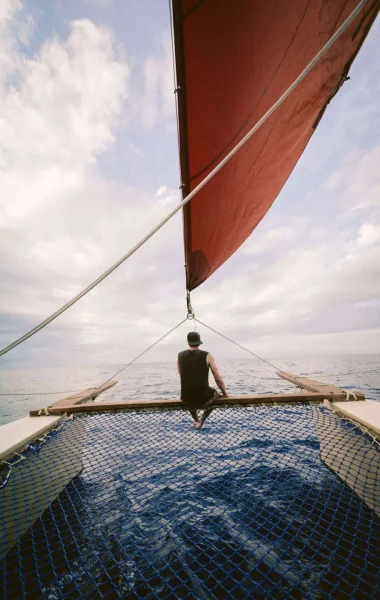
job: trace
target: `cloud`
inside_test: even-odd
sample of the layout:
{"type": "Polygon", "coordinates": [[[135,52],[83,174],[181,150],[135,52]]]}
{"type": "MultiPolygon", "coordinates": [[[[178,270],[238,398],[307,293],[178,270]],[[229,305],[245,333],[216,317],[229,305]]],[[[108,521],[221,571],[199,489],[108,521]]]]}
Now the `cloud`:
{"type": "Polygon", "coordinates": [[[265,228],[265,233],[262,234],[258,240],[256,236],[252,236],[248,242],[244,246],[242,252],[248,256],[259,256],[265,253],[269,253],[273,251],[277,251],[282,246],[289,247],[290,243],[299,237],[300,231],[304,231],[308,223],[308,219],[300,219],[295,218],[292,225],[282,226],[275,228],[265,228]]]}
{"type": "Polygon", "coordinates": [[[149,129],[153,128],[159,123],[163,121],[171,121],[174,127],[175,111],[174,84],[173,62],[170,38],[167,34],[162,37],[160,55],[148,57],[145,61],[143,68],[143,74],[142,93],[138,89],[138,114],[143,126],[149,129]]]}
{"type": "Polygon", "coordinates": [[[348,153],[342,161],[340,167],[333,171],[322,188],[328,192],[344,194],[346,209],[353,210],[358,210],[368,207],[380,207],[380,145],[375,145],[370,151],[360,150],[355,150],[348,153]]]}
{"type": "MultiPolygon", "coordinates": [[[[175,120],[171,47],[165,32],[151,57],[125,57],[110,28],[94,24],[89,18],[71,22],[67,39],[50,35],[33,55],[23,47],[33,25],[21,1],[0,4],[0,82],[0,252],[1,256],[0,341],[3,346],[50,314],[117,260],[168,213],[180,198],[171,169],[178,159],[173,150],[175,120]],[[145,183],[137,187],[124,177],[124,169],[137,159],[145,166],[145,183]],[[121,153],[115,159],[119,170],[117,178],[104,169],[104,160],[121,145],[121,153]],[[159,177],[150,172],[158,157],[152,151],[169,156],[159,177]],[[16,31],[23,22],[25,34],[21,40],[16,31]]],[[[191,295],[197,317],[260,354],[278,355],[380,351],[379,286],[380,219],[378,205],[380,145],[369,134],[362,114],[357,138],[352,115],[360,114],[358,92],[352,87],[342,99],[346,114],[329,120],[330,108],[286,188],[248,242],[215,275],[191,295]]],[[[9,355],[9,361],[43,364],[128,361],[183,319],[186,313],[181,214],[177,215],[130,260],[61,318],[9,355]]],[[[186,323],[144,360],[170,360],[181,347],[190,324],[186,323]]],[[[203,328],[201,332],[219,357],[244,356],[242,352],[203,328]]],[[[370,66],[380,63],[371,49],[370,66]]],[[[370,115],[377,115],[368,96],[370,115]]],[[[372,86],[368,80],[361,91],[372,86]]],[[[341,91],[332,105],[340,101],[341,91]]]]}
{"type": "MultiPolygon", "coordinates": [[[[2,132],[0,150],[0,248],[2,259],[2,310],[11,314],[28,315],[35,320],[77,291],[95,262],[94,269],[99,268],[104,256],[98,237],[111,229],[111,211],[107,206],[110,193],[122,194],[100,179],[96,171],[98,158],[114,143],[114,131],[121,118],[122,110],[128,95],[129,71],[127,64],[118,53],[110,30],[85,20],[71,22],[68,40],[61,41],[54,37],[47,39],[34,56],[25,55],[13,33],[15,25],[24,18],[21,2],[7,2],[0,13],[2,72],[3,76],[0,87],[0,128],[2,132]]],[[[129,211],[121,220],[132,218],[133,212],[129,211]]]]}
{"type": "Polygon", "coordinates": [[[2,194],[1,213],[3,222],[8,219],[22,219],[53,202],[57,202],[66,193],[74,192],[82,185],[88,169],[113,141],[112,128],[121,110],[126,94],[128,71],[126,64],[115,59],[110,32],[87,21],[73,21],[68,41],[61,43],[55,38],[44,43],[38,55],[30,59],[21,55],[9,65],[8,76],[16,82],[12,85],[3,85],[0,96],[2,140],[1,155],[2,173],[1,180],[2,194]]]}
{"type": "MultiPolygon", "coordinates": [[[[269,214],[242,248],[216,276],[194,292],[193,306],[203,314],[203,320],[219,327],[224,333],[257,351],[269,354],[315,354],[323,350],[322,340],[326,335],[326,353],[380,352],[380,339],[374,332],[380,329],[380,213],[369,201],[376,199],[379,173],[377,159],[380,146],[358,152],[354,169],[351,160],[352,144],[347,155],[343,155],[341,162],[333,164],[306,202],[301,192],[298,202],[282,206],[280,197],[269,214]],[[360,188],[361,211],[347,210],[350,200],[353,204],[358,197],[360,188]]],[[[315,160],[315,156],[310,149],[310,160],[315,160]]]]}
{"type": "Polygon", "coordinates": [[[380,247],[380,226],[375,224],[363,224],[360,228],[358,238],[354,241],[355,249],[359,249],[367,248],[371,246],[380,247]]]}
{"type": "Polygon", "coordinates": [[[93,4],[102,8],[108,8],[113,4],[113,0],[86,0],[86,3],[90,5],[93,4]]]}

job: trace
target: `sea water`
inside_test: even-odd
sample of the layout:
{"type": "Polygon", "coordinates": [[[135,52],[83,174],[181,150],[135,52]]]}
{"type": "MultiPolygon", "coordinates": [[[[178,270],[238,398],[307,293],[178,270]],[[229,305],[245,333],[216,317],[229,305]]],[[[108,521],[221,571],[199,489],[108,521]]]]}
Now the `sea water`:
{"type": "MultiPolygon", "coordinates": [[[[79,390],[97,386],[112,376],[123,365],[109,365],[107,366],[74,366],[70,367],[0,370],[0,425],[26,416],[29,410],[45,407],[54,402],[79,390]]],[[[380,355],[348,356],[280,358],[267,359],[281,369],[296,374],[306,376],[341,387],[347,390],[358,390],[364,393],[367,399],[380,400],[380,355]]],[[[119,384],[99,397],[103,401],[133,399],[155,399],[160,400],[179,397],[179,379],[175,361],[166,363],[134,363],[117,377],[119,384]]],[[[255,359],[220,361],[218,365],[230,395],[277,393],[294,391],[294,386],[276,376],[276,370],[255,359]]],[[[210,376],[210,384],[214,385],[210,376]]]]}
{"type": "MultiPolygon", "coordinates": [[[[376,569],[380,568],[376,554],[380,523],[358,497],[320,462],[318,437],[313,428],[312,407],[294,407],[215,410],[201,433],[194,430],[187,412],[183,411],[88,416],[83,472],[24,537],[21,545],[9,555],[8,581],[17,587],[19,579],[33,597],[54,598],[99,597],[156,598],[322,598],[348,592],[344,597],[376,598],[376,569]],[[349,594],[360,578],[359,596],[349,594]],[[39,585],[34,570],[37,563],[40,567],[39,585]],[[32,594],[43,585],[42,596],[32,594]]],[[[74,391],[98,385],[121,367],[115,366],[0,371],[1,387],[0,414],[3,423],[25,416],[30,409],[42,407],[74,391]],[[55,395],[32,395],[51,392],[55,395]]],[[[369,399],[380,401],[380,355],[318,358],[272,359],[283,370],[334,384],[348,390],[360,390],[369,399]]],[[[101,396],[102,400],[177,398],[180,390],[176,362],[132,365],[118,377],[119,384],[101,396]]],[[[293,386],[277,377],[274,370],[254,360],[221,361],[219,366],[230,395],[295,391],[293,386]]]]}

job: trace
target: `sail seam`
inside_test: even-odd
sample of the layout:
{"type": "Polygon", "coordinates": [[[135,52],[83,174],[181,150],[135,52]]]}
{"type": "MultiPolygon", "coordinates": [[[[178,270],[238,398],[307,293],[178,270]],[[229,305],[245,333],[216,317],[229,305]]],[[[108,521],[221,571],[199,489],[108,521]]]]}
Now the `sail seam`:
{"type": "Polygon", "coordinates": [[[298,32],[302,24],[309,9],[312,0],[309,0],[302,16],[286,50],[282,56],[271,78],[257,102],[234,135],[232,137],[219,153],[205,166],[196,173],[190,177],[190,183],[206,172],[223,156],[230,146],[234,143],[245,127],[265,97],[270,87],[278,74],[279,71],[283,65],[286,58],[296,38],[298,32]]]}
{"type": "Polygon", "coordinates": [[[186,19],[192,14],[198,10],[198,8],[207,0],[197,0],[199,1],[195,3],[192,8],[190,8],[183,16],[184,21],[186,19]]]}

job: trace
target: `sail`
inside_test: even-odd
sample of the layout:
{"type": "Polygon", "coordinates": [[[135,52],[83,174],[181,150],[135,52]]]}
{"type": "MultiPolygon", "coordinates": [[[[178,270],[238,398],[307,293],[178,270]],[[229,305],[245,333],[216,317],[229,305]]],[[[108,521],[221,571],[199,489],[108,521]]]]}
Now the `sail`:
{"type": "MultiPolygon", "coordinates": [[[[173,0],[173,14],[179,121],[180,153],[183,198],[190,193],[231,150],[282,95],[356,7],[360,0],[220,0],[173,0]]],[[[273,203],[296,164],[329,102],[345,81],[349,69],[379,10],[379,1],[370,1],[313,69],[285,101],[237,153],[184,208],[184,231],[187,289],[192,290],[201,284],[232,255],[253,231],[273,203]]]]}

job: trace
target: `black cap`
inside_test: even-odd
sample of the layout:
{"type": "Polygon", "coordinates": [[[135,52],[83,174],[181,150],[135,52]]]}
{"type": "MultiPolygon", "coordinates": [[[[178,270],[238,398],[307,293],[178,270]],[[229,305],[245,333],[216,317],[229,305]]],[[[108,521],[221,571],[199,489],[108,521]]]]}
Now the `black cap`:
{"type": "Polygon", "coordinates": [[[198,346],[202,344],[203,343],[200,338],[200,334],[196,332],[190,332],[187,336],[187,340],[189,345],[194,346],[198,346]]]}

